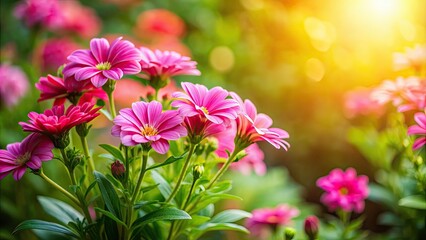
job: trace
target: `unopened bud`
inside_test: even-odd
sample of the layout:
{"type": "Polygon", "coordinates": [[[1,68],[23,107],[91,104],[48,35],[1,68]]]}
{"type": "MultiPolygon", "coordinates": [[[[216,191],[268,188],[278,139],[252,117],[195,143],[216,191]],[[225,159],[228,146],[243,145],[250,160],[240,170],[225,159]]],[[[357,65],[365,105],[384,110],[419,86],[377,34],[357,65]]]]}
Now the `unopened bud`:
{"type": "Polygon", "coordinates": [[[294,237],[296,233],[296,230],[293,228],[288,228],[290,227],[286,228],[285,229],[285,233],[284,231],[285,236],[285,240],[292,240],[294,237]]]}
{"type": "Polygon", "coordinates": [[[193,175],[194,181],[198,179],[203,175],[204,171],[204,166],[202,165],[195,165],[193,168],[193,175]]]}
{"type": "Polygon", "coordinates": [[[124,180],[126,170],[123,164],[118,160],[115,161],[115,162],[111,164],[111,172],[114,177],[115,178],[120,181],[124,180]]]}
{"type": "Polygon", "coordinates": [[[317,237],[319,229],[319,219],[315,216],[312,215],[307,217],[304,222],[304,228],[305,232],[309,238],[311,240],[317,239],[317,237]]]}
{"type": "Polygon", "coordinates": [[[73,148],[69,148],[65,150],[66,158],[63,159],[65,166],[71,171],[73,171],[80,163],[80,162],[84,161],[84,155],[77,149],[73,148]]]}

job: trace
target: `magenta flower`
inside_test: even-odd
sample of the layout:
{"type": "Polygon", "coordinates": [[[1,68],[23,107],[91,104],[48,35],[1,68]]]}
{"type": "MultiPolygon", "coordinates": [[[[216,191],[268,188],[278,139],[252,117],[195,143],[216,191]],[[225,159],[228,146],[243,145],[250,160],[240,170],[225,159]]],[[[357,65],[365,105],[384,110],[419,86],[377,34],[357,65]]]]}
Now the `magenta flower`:
{"type": "Polygon", "coordinates": [[[12,66],[5,64],[6,65],[1,64],[0,67],[0,105],[4,104],[7,107],[11,107],[17,104],[22,97],[24,97],[28,90],[29,85],[27,77],[21,69],[17,67],[12,66]]]}
{"type": "Polygon", "coordinates": [[[34,112],[30,112],[27,116],[31,119],[27,122],[18,122],[22,127],[24,131],[35,132],[43,134],[51,138],[56,147],[66,147],[69,143],[62,143],[68,134],[69,130],[74,127],[81,124],[89,122],[99,115],[98,110],[101,108],[94,108],[93,109],[94,105],[89,103],[85,103],[80,106],[71,105],[66,111],[64,105],[55,106],[51,109],[46,110],[45,112],[41,114],[34,112]]]}
{"type": "Polygon", "coordinates": [[[117,80],[121,79],[124,74],[135,74],[140,72],[141,68],[139,62],[141,59],[141,53],[131,42],[124,40],[120,37],[110,44],[105,38],[95,38],[90,41],[90,49],[82,50],[78,50],[72,53],[67,59],[71,62],[66,65],[63,71],[65,78],[72,76],[74,76],[77,81],[82,81],[90,79],[95,87],[101,87],[106,83],[108,79],[117,80]]]}
{"type": "Polygon", "coordinates": [[[63,22],[61,29],[71,32],[74,32],[84,38],[90,38],[95,36],[99,33],[101,26],[101,21],[92,8],[81,5],[79,1],[59,1],[63,22]]]}
{"type": "Polygon", "coordinates": [[[62,38],[60,39],[49,39],[42,43],[38,49],[36,50],[38,59],[39,57],[42,64],[41,64],[44,72],[56,72],[59,67],[67,62],[67,58],[71,53],[79,48],[79,45],[73,41],[67,38],[62,38]]]}
{"type": "Polygon", "coordinates": [[[355,212],[359,213],[364,210],[364,201],[368,195],[368,177],[363,175],[357,176],[356,170],[352,168],[348,168],[345,172],[338,168],[331,171],[329,175],[322,177],[317,180],[317,186],[321,188],[327,192],[321,196],[321,201],[332,211],[337,209],[341,209],[346,212],[350,212],[354,210],[355,212]]]}
{"type": "Polygon", "coordinates": [[[274,208],[264,208],[256,209],[252,212],[253,216],[248,219],[246,223],[246,227],[250,230],[251,234],[261,239],[267,239],[268,235],[270,230],[275,231],[280,226],[288,225],[294,217],[299,216],[299,210],[285,204],[281,204],[274,208]]]}
{"type": "Polygon", "coordinates": [[[50,161],[53,157],[53,152],[52,154],[53,145],[51,141],[46,137],[37,133],[33,133],[28,136],[21,142],[12,143],[7,145],[6,150],[0,149],[0,180],[2,179],[10,173],[12,173],[15,180],[17,181],[21,179],[25,172],[27,168],[35,170],[41,168],[43,161],[50,161]]]}
{"type": "Polygon", "coordinates": [[[149,144],[157,153],[164,154],[169,150],[169,140],[176,140],[186,135],[187,133],[186,129],[181,124],[183,119],[176,110],[162,111],[162,104],[156,101],[150,102],[136,102],[132,104],[132,108],[127,108],[120,110],[120,114],[114,119],[114,125],[111,132],[113,136],[120,137],[122,143],[126,146],[134,146],[140,144],[149,144]]]}
{"type": "Polygon", "coordinates": [[[238,147],[243,149],[255,142],[262,141],[266,141],[278,149],[282,148],[286,150],[291,146],[287,141],[283,140],[286,138],[289,138],[289,134],[285,131],[281,129],[277,128],[270,128],[273,122],[271,118],[263,113],[257,114],[257,109],[251,101],[247,99],[243,102],[237,94],[232,92],[231,95],[239,104],[241,108],[241,112],[236,120],[237,129],[236,140],[236,144],[238,144],[238,147]]]}
{"type": "Polygon", "coordinates": [[[186,117],[184,118],[184,122],[181,124],[187,129],[188,135],[189,140],[190,139],[191,143],[197,144],[198,143],[205,138],[217,134],[226,130],[228,126],[227,124],[216,124],[207,120],[207,119],[202,117],[199,115],[194,115],[196,116],[186,117]]]}
{"type": "Polygon", "coordinates": [[[185,93],[177,92],[171,95],[177,99],[172,102],[172,106],[178,108],[182,116],[192,117],[198,115],[216,124],[220,124],[236,118],[238,114],[239,106],[237,102],[232,99],[228,99],[229,93],[221,87],[215,87],[209,90],[204,85],[194,84],[187,82],[183,82],[181,85],[185,93]]]}
{"type": "MultiPolygon", "coordinates": [[[[97,97],[98,95],[99,89],[95,88],[90,81],[76,81],[73,76],[69,77],[65,79],[49,75],[46,77],[40,77],[39,82],[35,84],[36,88],[40,90],[41,93],[38,101],[42,101],[50,99],[55,99],[54,105],[62,105],[67,98],[72,104],[77,104],[79,99],[84,95],[88,95],[93,96],[94,93],[97,97]]],[[[105,101],[107,99],[106,93],[101,90],[100,91],[104,94],[99,97],[105,101]]],[[[85,101],[90,100],[85,97],[85,101]]]]}
{"type": "Polygon", "coordinates": [[[415,123],[416,121],[417,125],[410,126],[407,131],[408,135],[421,135],[415,141],[413,145],[413,150],[417,150],[421,148],[425,145],[426,145],[426,114],[421,112],[414,114],[415,123]]]}
{"type": "Polygon", "coordinates": [[[59,4],[57,0],[25,0],[20,3],[15,9],[14,14],[17,18],[23,20],[27,26],[31,27],[37,25],[41,25],[50,29],[55,29],[61,26],[63,21],[59,4]]]}

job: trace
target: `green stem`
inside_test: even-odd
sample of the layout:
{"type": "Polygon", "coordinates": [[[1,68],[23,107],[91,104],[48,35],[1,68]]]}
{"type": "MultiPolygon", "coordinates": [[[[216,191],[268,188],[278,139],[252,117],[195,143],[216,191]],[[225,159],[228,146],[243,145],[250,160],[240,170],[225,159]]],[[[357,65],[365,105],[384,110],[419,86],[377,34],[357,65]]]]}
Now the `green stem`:
{"type": "Polygon", "coordinates": [[[70,193],[63,188],[48,177],[44,174],[42,170],[40,169],[39,173],[36,173],[36,175],[38,175],[48,183],[55,188],[61,192],[71,200],[78,206],[81,206],[80,203],[77,198],[76,198],[70,193]]]}
{"type": "Polygon", "coordinates": [[[95,170],[95,165],[93,160],[90,156],[89,147],[88,148],[87,138],[85,137],[80,136],[80,140],[83,148],[83,151],[88,163],[88,168],[87,170],[90,176],[93,176],[93,174],[95,170]]]}
{"type": "Polygon", "coordinates": [[[173,221],[171,224],[168,237],[167,236],[167,240],[171,240],[174,234],[173,233],[176,221],[173,221]]]}
{"type": "Polygon", "coordinates": [[[134,203],[139,193],[142,182],[143,179],[146,171],[146,168],[148,159],[149,151],[144,150],[142,156],[142,166],[140,172],[140,173],[136,187],[134,190],[131,200],[131,206],[134,203]]]}
{"type": "Polygon", "coordinates": [[[180,174],[175,187],[174,189],[165,202],[165,203],[169,203],[175,196],[179,190],[182,182],[189,166],[190,160],[192,155],[193,155],[196,145],[191,143],[189,151],[183,167],[181,170],[180,174]]]}
{"type": "Polygon", "coordinates": [[[209,184],[206,188],[206,190],[211,188],[214,184],[224,173],[228,168],[230,165],[234,160],[237,155],[241,150],[236,148],[228,159],[222,167],[215,175],[212,179],[209,184]]]}
{"type": "Polygon", "coordinates": [[[116,116],[116,113],[114,99],[113,93],[115,89],[116,81],[114,80],[109,79],[102,88],[107,94],[109,102],[110,113],[111,113],[112,118],[113,120],[116,116]]]}
{"type": "Polygon", "coordinates": [[[189,203],[190,198],[194,189],[195,184],[197,180],[195,179],[194,179],[190,188],[190,190],[184,203],[181,208],[181,209],[185,209],[186,208],[188,203],[189,203]]]}

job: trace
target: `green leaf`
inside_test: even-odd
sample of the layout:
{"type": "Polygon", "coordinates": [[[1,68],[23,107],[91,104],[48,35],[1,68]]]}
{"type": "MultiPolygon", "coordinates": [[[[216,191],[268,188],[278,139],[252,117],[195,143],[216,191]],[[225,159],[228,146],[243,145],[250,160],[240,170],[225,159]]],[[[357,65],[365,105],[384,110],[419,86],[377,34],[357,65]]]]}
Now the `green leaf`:
{"type": "Polygon", "coordinates": [[[230,223],[235,222],[241,219],[250,217],[253,215],[250,213],[242,210],[234,209],[229,209],[231,210],[226,210],[219,213],[212,218],[210,222],[213,223],[230,223]]]}
{"type": "Polygon", "coordinates": [[[114,146],[107,144],[100,144],[99,146],[101,147],[110,153],[116,158],[122,161],[123,163],[125,160],[125,159],[120,150],[114,146]]]}
{"type": "Polygon", "coordinates": [[[120,202],[120,201],[116,192],[115,191],[113,186],[102,173],[95,171],[94,173],[95,177],[96,182],[97,181],[102,197],[107,208],[111,213],[119,219],[121,219],[120,202]]]}
{"type": "Polygon", "coordinates": [[[95,185],[96,187],[96,183],[98,182],[95,181],[91,183],[87,189],[84,195],[84,198],[86,198],[90,191],[95,185]]]}
{"type": "MultiPolygon", "coordinates": [[[[151,173],[152,177],[156,184],[158,184],[158,188],[162,196],[166,199],[169,197],[172,191],[171,187],[167,181],[158,173],[155,171],[151,171],[151,173]]],[[[174,200],[170,201],[175,204],[175,202],[174,200]]]]}
{"type": "Polygon", "coordinates": [[[145,187],[141,188],[141,191],[144,193],[148,192],[158,187],[159,184],[155,184],[145,187]]]}
{"type": "Polygon", "coordinates": [[[208,231],[228,230],[232,230],[241,232],[246,233],[248,234],[249,232],[245,227],[232,223],[210,223],[210,222],[204,224],[197,228],[203,232],[204,233],[208,231]]]}
{"type": "Polygon", "coordinates": [[[226,180],[218,183],[212,188],[207,191],[210,193],[224,193],[232,189],[232,182],[230,180],[226,180]]]}
{"type": "Polygon", "coordinates": [[[393,194],[387,189],[377,184],[373,183],[369,184],[369,194],[368,199],[374,202],[381,203],[379,204],[384,204],[391,209],[395,209],[396,203],[397,205],[397,200],[393,194]]]}
{"type": "Polygon", "coordinates": [[[127,228],[128,228],[126,224],[122,221],[112,214],[112,213],[100,208],[96,207],[95,206],[95,211],[99,212],[106,216],[110,218],[119,224],[125,226],[127,228]]]}
{"type": "Polygon", "coordinates": [[[51,216],[55,218],[61,222],[65,224],[67,224],[70,222],[75,222],[78,220],[82,220],[83,216],[76,210],[71,206],[66,203],[56,199],[48,197],[40,196],[37,197],[44,211],[51,216]]]}
{"type": "Polygon", "coordinates": [[[69,229],[63,226],[56,223],[49,222],[40,220],[26,220],[20,224],[16,227],[12,234],[14,234],[19,231],[33,229],[45,230],[57,233],[66,234],[64,235],[70,236],[74,238],[79,238],[79,236],[77,235],[69,229]]]}
{"type": "Polygon", "coordinates": [[[176,208],[162,208],[155,211],[149,213],[140,218],[139,218],[133,223],[132,228],[138,228],[150,223],[157,222],[155,221],[170,220],[180,220],[191,219],[190,215],[184,211],[176,208]]]}
{"type": "Polygon", "coordinates": [[[98,110],[103,114],[105,115],[103,116],[106,116],[108,120],[113,121],[113,119],[110,113],[107,111],[103,109],[98,110]]]}
{"type": "Polygon", "coordinates": [[[418,209],[426,210],[426,203],[425,196],[421,195],[413,195],[400,199],[399,202],[399,206],[407,207],[411,208],[418,209]]]}
{"type": "Polygon", "coordinates": [[[150,170],[167,165],[168,165],[182,159],[183,157],[186,153],[185,153],[180,156],[176,157],[172,156],[168,158],[163,162],[161,163],[155,164],[147,168],[146,171],[150,170]]]}

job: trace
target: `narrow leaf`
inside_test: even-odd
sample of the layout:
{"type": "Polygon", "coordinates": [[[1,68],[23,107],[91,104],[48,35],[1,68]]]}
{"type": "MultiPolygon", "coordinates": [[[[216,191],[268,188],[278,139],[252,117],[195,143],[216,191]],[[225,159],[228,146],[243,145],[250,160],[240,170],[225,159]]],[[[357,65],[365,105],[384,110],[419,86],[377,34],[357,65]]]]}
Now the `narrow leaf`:
{"type": "MultiPolygon", "coordinates": [[[[167,199],[170,195],[172,191],[171,187],[167,181],[158,173],[155,171],[151,171],[151,173],[152,177],[156,184],[158,184],[158,188],[164,199],[167,199]]],[[[175,203],[174,199],[170,202],[175,203]]]]}
{"type": "Polygon", "coordinates": [[[76,222],[77,220],[81,220],[82,222],[83,217],[80,213],[71,206],[66,203],[56,199],[48,197],[40,196],[37,197],[44,211],[51,216],[55,218],[61,222],[65,224],[67,224],[70,222],[76,222]]]}
{"type": "Polygon", "coordinates": [[[234,209],[229,209],[231,210],[226,210],[219,213],[212,218],[210,222],[213,223],[230,223],[235,222],[241,219],[250,217],[253,215],[250,213],[242,210],[234,209]]]}
{"type": "Polygon", "coordinates": [[[400,199],[399,202],[399,206],[402,206],[416,209],[420,209],[425,210],[426,208],[426,201],[424,196],[420,195],[413,195],[400,199]]]}
{"type": "Polygon", "coordinates": [[[119,219],[121,219],[120,202],[120,201],[116,192],[115,191],[113,186],[102,173],[95,171],[94,173],[95,177],[96,182],[97,181],[102,197],[107,208],[111,213],[119,219]]]}
{"type": "Polygon", "coordinates": [[[151,166],[146,169],[147,171],[150,170],[167,165],[168,165],[182,159],[183,157],[186,153],[185,153],[180,156],[176,157],[172,156],[168,158],[163,162],[161,163],[155,164],[151,166]]]}
{"type": "Polygon", "coordinates": [[[119,224],[125,226],[127,228],[128,228],[126,224],[122,221],[112,214],[112,213],[100,208],[96,207],[95,206],[95,211],[99,212],[106,216],[110,218],[119,224]]]}
{"type": "Polygon", "coordinates": [[[99,146],[101,147],[110,153],[116,158],[122,161],[123,163],[125,160],[125,159],[120,150],[114,146],[107,144],[100,144],[99,146]]]}
{"type": "Polygon", "coordinates": [[[228,230],[232,230],[241,232],[245,233],[249,233],[249,232],[245,227],[232,223],[207,223],[202,225],[197,229],[202,230],[203,233],[209,231],[228,230]]]}
{"type": "Polygon", "coordinates": [[[56,223],[49,222],[40,220],[26,220],[20,224],[16,227],[12,234],[14,234],[19,231],[33,229],[45,230],[57,233],[66,234],[64,235],[70,236],[75,238],[79,238],[79,236],[77,235],[69,229],[63,226],[56,223]]]}
{"type": "Polygon", "coordinates": [[[190,215],[184,211],[176,208],[162,208],[155,211],[151,212],[140,218],[139,218],[133,223],[132,228],[138,228],[150,223],[158,221],[167,220],[180,220],[191,219],[190,215]]]}

